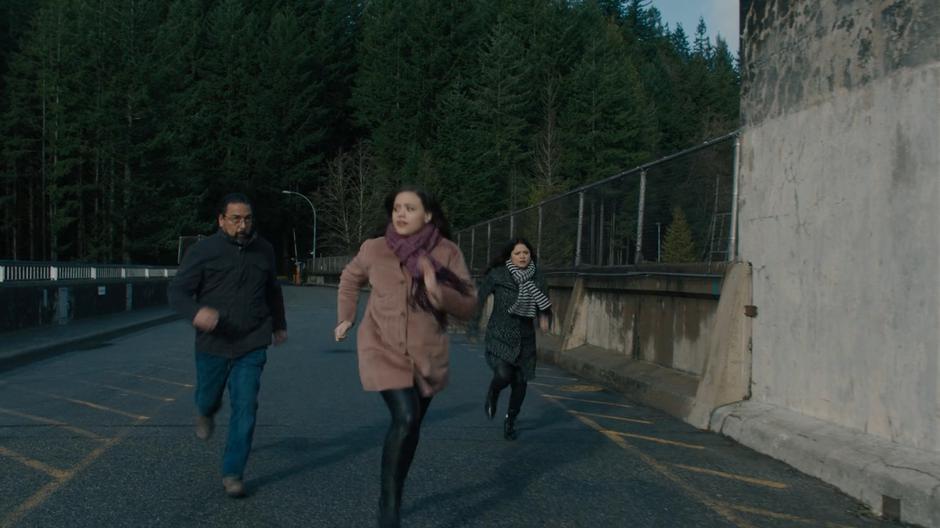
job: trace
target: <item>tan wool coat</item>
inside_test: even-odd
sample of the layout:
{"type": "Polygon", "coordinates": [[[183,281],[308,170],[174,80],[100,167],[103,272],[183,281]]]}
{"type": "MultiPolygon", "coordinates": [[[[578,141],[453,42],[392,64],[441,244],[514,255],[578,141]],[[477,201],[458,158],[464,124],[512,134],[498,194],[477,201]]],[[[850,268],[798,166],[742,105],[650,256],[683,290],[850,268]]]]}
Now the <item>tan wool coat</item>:
{"type": "MultiPolygon", "coordinates": [[[[357,255],[342,271],[338,293],[338,322],[347,321],[355,323],[359,289],[368,282],[372,287],[363,318],[357,330],[359,372],[362,385],[365,391],[378,391],[418,386],[423,396],[432,396],[447,385],[449,360],[447,335],[440,328],[432,314],[412,306],[409,300],[412,278],[386,243],[384,236],[364,242],[357,255]]],[[[469,291],[464,295],[442,284],[443,296],[442,308],[449,316],[465,320],[472,317],[476,309],[476,294],[461,251],[452,241],[442,238],[430,254],[436,261],[448,268],[468,284],[469,291]]]]}

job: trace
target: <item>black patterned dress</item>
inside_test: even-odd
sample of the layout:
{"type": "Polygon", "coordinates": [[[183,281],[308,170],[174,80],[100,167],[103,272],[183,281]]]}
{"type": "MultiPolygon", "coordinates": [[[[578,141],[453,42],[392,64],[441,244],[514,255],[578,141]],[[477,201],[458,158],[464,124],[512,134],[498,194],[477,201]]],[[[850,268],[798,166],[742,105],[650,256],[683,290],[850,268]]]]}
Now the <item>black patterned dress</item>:
{"type": "MultiPolygon", "coordinates": [[[[536,358],[535,319],[523,317],[508,312],[515,301],[518,293],[518,287],[507,268],[502,265],[489,270],[478,289],[478,295],[481,309],[490,293],[494,296],[493,309],[487,324],[485,336],[486,358],[488,365],[495,371],[498,359],[519,367],[518,374],[524,382],[534,379],[536,371],[536,358]]],[[[541,291],[547,292],[544,278],[537,269],[533,281],[541,291]]]]}

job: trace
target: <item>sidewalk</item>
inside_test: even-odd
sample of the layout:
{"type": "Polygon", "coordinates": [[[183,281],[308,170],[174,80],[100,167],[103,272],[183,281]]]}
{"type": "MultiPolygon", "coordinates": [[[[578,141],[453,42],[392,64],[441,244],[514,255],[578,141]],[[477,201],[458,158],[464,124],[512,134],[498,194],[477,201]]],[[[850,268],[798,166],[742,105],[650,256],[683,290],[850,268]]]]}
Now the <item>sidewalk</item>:
{"type": "Polygon", "coordinates": [[[154,307],[77,320],[64,325],[47,325],[0,334],[0,372],[55,355],[94,341],[107,339],[177,319],[178,315],[167,307],[154,307]]]}

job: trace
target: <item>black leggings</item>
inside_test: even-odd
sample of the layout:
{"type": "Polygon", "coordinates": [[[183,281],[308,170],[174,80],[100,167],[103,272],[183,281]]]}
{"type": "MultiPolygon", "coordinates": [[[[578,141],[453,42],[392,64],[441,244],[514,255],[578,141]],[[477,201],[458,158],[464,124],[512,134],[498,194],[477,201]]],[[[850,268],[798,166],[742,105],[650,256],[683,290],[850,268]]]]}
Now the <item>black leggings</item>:
{"type": "Polygon", "coordinates": [[[381,394],[389,409],[392,420],[386,436],[383,450],[381,471],[380,522],[384,522],[391,526],[397,525],[401,502],[402,490],[419,441],[420,427],[431,401],[430,397],[422,397],[416,388],[381,390],[381,394]]]}
{"type": "Polygon", "coordinates": [[[495,399],[504,388],[511,385],[511,392],[508,410],[508,414],[512,416],[518,415],[526,395],[527,385],[520,367],[514,365],[502,359],[495,359],[494,369],[494,374],[490,384],[490,390],[495,399]]]}

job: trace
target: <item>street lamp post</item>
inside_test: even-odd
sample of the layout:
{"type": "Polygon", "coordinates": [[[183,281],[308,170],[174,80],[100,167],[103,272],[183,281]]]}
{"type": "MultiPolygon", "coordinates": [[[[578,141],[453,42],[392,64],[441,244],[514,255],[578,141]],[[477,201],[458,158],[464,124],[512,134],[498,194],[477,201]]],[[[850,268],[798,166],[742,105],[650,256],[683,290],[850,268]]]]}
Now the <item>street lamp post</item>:
{"type": "Polygon", "coordinates": [[[317,214],[316,209],[312,201],[303,194],[297,192],[286,190],[282,190],[280,193],[290,195],[295,195],[304,199],[310,206],[313,212],[313,231],[311,255],[311,267],[314,267],[316,254],[316,243],[317,221],[317,214]]]}

